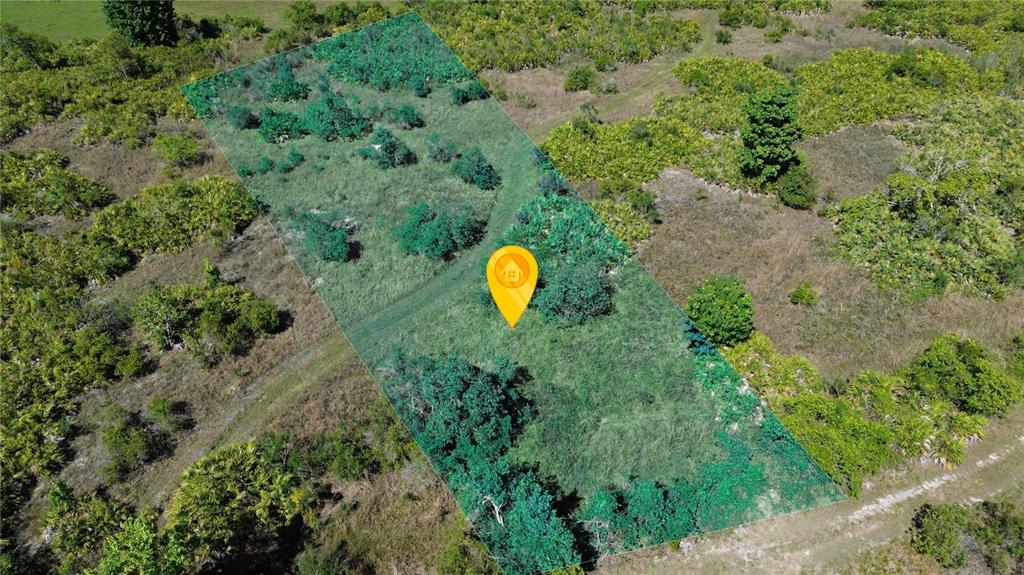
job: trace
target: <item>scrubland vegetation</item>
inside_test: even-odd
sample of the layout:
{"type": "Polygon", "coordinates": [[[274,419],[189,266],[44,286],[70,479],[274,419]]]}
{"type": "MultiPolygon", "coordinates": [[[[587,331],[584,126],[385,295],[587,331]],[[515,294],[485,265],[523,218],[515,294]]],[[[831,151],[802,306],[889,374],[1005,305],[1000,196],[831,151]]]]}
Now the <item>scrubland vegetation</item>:
{"type": "MultiPolygon", "coordinates": [[[[666,168],[685,167],[708,182],[778,197],[785,209],[815,210],[836,224],[831,254],[865,270],[881,287],[917,298],[941,298],[956,290],[976,299],[1014,297],[1022,276],[1020,6],[1013,2],[868,2],[850,24],[906,37],[940,38],[969,49],[839,49],[801,67],[728,55],[682,57],[673,70],[682,92],[660,97],[649,114],[607,123],[593,106],[549,134],[532,164],[530,142],[477,141],[474,126],[492,126],[490,91],[469,72],[549,67],[570,71],[558,88],[603,92],[616,66],[684,53],[701,42],[701,29],[678,9],[715,9],[720,47],[744,42],[744,27],[756,27],[767,45],[808,33],[792,15],[830,10],[822,0],[717,2],[683,0],[645,3],[459,3],[286,5],[290,26],[270,33],[258,20],[228,16],[196,22],[174,15],[171,3],[105,3],[116,35],[58,45],[3,23],[0,111],[0,164],[3,292],[0,417],[1,569],[101,573],[181,573],[252,568],[294,573],[373,572],[388,568],[353,534],[336,535],[352,483],[393,473],[428,475],[413,438],[446,480],[489,551],[457,516],[428,519],[449,522],[442,542],[416,564],[440,573],[497,573],[495,558],[511,573],[529,573],[765,517],[753,502],[768,489],[782,489],[774,514],[835,498],[821,470],[852,496],[880,471],[920,460],[954,467],[986,432],[987,421],[1016,408],[1024,394],[1024,335],[996,350],[959,335],[941,335],[898,368],[835,380],[798,355],[782,353],[754,325],[752,300],[736,279],[717,278],[695,290],[686,308],[697,331],[675,338],[684,322],[628,251],[658,233],[659,206],[646,185],[666,168]],[[370,350],[413,439],[387,408],[308,436],[277,431],[191,455],[184,475],[173,474],[154,507],[131,505],[123,491],[190,442],[189,405],[155,393],[140,379],[183,351],[202,369],[236,374],[230,358],[290,327],[288,312],[207,264],[204,282],[157,283],[122,302],[95,295],[155,254],[189,251],[207,240],[224,246],[257,217],[257,205],[237,182],[220,177],[173,178],[202,170],[212,146],[203,132],[164,127],[196,116],[244,141],[246,162],[235,164],[247,187],[273,207],[271,218],[326,301],[361,302],[335,315],[370,350]],[[865,123],[885,127],[908,151],[879,189],[844,190],[834,203],[793,145],[865,123]],[[506,341],[479,334],[479,322],[501,321],[477,284],[460,276],[499,242],[527,244],[541,262],[542,279],[522,327],[543,335],[506,341]],[[25,131],[54,121],[69,125],[76,144],[128,151],[153,147],[168,179],[121,199],[74,168],[66,152],[17,146],[25,131]],[[465,68],[422,27],[340,36],[294,55],[258,62],[248,84],[238,72],[190,85],[183,99],[177,86],[235,65],[238,52],[279,51],[411,9],[420,13],[470,69],[465,68]],[[400,305],[390,318],[371,313],[425,287],[452,289],[445,311],[424,313],[403,332],[387,333],[389,321],[422,308],[400,305]],[[77,490],[58,479],[84,436],[94,436],[102,487],[77,490]],[[91,390],[137,387],[147,400],[83,414],[78,407],[91,390]],[[671,422],[707,419],[712,409],[722,424],[680,438],[671,422]],[[276,193],[301,179],[311,191],[278,211],[276,193]],[[574,181],[597,181],[590,210],[554,166],[574,181]],[[630,339],[612,354],[599,346],[655,325],[659,337],[630,339]],[[440,324],[453,335],[431,343],[409,334],[440,324]],[[412,355],[392,357],[382,344],[395,336],[409,343],[412,355]],[[361,180],[324,196],[326,182],[359,171],[361,180]],[[395,272],[391,279],[360,293],[359,276],[395,272]],[[39,523],[26,527],[11,520],[28,500],[39,523]],[[701,390],[642,385],[679,379],[701,382],[701,390]],[[393,189],[413,190],[421,205],[387,195],[393,189]],[[689,447],[694,438],[717,447],[713,457],[689,447]],[[717,398],[695,407],[678,399],[702,394],[717,398]],[[622,361],[623,348],[630,359],[619,373],[601,367],[622,361]],[[388,66],[378,66],[382,48],[392,48],[388,66]],[[449,355],[455,341],[466,342],[463,355],[449,355]],[[40,550],[26,556],[26,537],[40,550]],[[719,357],[710,344],[731,346],[719,357]]],[[[994,573],[1011,572],[1020,565],[1020,511],[1008,503],[923,507],[910,528],[913,548],[951,569],[983,564],[994,573]]],[[[781,295],[797,310],[830,304],[809,282],[781,295]]],[[[241,150],[220,144],[234,162],[241,150]]]]}
{"type": "Polygon", "coordinates": [[[934,503],[923,505],[914,517],[911,528],[911,544],[915,550],[934,559],[941,566],[951,570],[961,569],[974,565],[983,566],[993,573],[1012,573],[1019,569],[1024,561],[1024,512],[1015,501],[982,501],[968,505],[934,503]]]}

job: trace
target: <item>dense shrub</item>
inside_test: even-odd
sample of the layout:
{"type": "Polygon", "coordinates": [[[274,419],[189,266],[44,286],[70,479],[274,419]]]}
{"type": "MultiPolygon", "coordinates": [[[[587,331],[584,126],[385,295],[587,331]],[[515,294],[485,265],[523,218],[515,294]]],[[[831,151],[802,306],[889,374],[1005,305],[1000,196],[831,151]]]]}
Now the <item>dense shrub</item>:
{"type": "Polygon", "coordinates": [[[920,2],[912,0],[897,0],[872,3],[869,10],[854,18],[850,24],[872,27],[887,33],[909,37],[939,37],[964,46],[976,51],[993,48],[1007,39],[1007,32],[1015,32],[1015,23],[1020,21],[1019,8],[1015,3],[996,0],[984,0],[962,3],[935,3],[923,8],[920,2]]]}
{"type": "Polygon", "coordinates": [[[761,184],[776,181],[797,159],[796,152],[791,145],[801,138],[801,130],[797,120],[795,107],[793,101],[794,91],[787,86],[781,85],[767,91],[759,92],[752,95],[744,106],[744,112],[747,118],[747,124],[740,133],[743,147],[740,151],[739,160],[740,167],[746,175],[757,178],[761,184]]]}
{"type": "Polygon", "coordinates": [[[69,161],[67,157],[53,150],[40,149],[32,152],[5,151],[0,154],[0,186],[4,190],[0,197],[0,210],[34,216],[48,214],[60,214],[69,219],[77,219],[85,216],[91,209],[104,206],[115,197],[101,186],[67,169],[69,161]]]}
{"type": "Polygon", "coordinates": [[[605,271],[597,262],[587,262],[579,265],[564,265],[545,274],[543,278],[544,284],[534,299],[535,306],[547,320],[561,321],[571,325],[580,325],[589,319],[610,313],[613,307],[612,290],[605,271]]]}
{"type": "Polygon", "coordinates": [[[103,415],[103,422],[100,432],[100,439],[110,458],[109,462],[103,468],[104,475],[110,480],[121,480],[138,470],[145,464],[167,453],[168,449],[167,438],[162,432],[150,428],[138,413],[132,412],[120,406],[108,406],[103,415]]]}
{"type": "Polygon", "coordinates": [[[449,50],[427,26],[410,25],[420,19],[415,13],[409,13],[377,24],[370,29],[362,29],[349,34],[338,35],[315,45],[313,55],[315,59],[329,62],[328,70],[331,75],[345,81],[367,84],[382,91],[403,87],[424,95],[429,89],[424,83],[424,77],[433,85],[442,85],[469,79],[471,74],[455,59],[451,58],[449,50]],[[388,53],[387,66],[381,65],[380,53],[388,53]]]}
{"type": "Polygon", "coordinates": [[[649,218],[643,213],[639,211],[631,203],[605,199],[593,201],[591,205],[596,213],[601,219],[624,244],[632,246],[650,237],[651,233],[649,218]]]}
{"type": "Polygon", "coordinates": [[[733,277],[713,276],[700,284],[687,301],[686,311],[689,317],[700,330],[703,335],[716,345],[725,346],[733,346],[748,339],[753,329],[753,310],[751,297],[741,281],[733,277]]]}
{"type": "Polygon", "coordinates": [[[565,77],[564,86],[565,91],[570,92],[589,90],[595,85],[596,79],[596,73],[593,68],[586,66],[577,66],[570,70],[565,77]]]}
{"type": "Polygon", "coordinates": [[[297,81],[290,65],[284,62],[279,69],[277,75],[277,81],[271,84],[268,91],[268,97],[273,100],[282,101],[302,100],[308,96],[309,90],[308,85],[297,81]]]}
{"type": "Polygon", "coordinates": [[[492,68],[513,71],[556,64],[568,56],[606,62],[642,62],[669,50],[685,50],[700,40],[700,28],[695,21],[679,19],[661,4],[652,5],[583,3],[570,6],[558,3],[515,3],[504,5],[499,12],[488,4],[466,3],[451,4],[442,0],[432,0],[416,6],[417,10],[449,45],[455,46],[460,58],[473,70],[492,68]],[[572,35],[564,32],[570,29],[586,29],[589,33],[572,35]]]}
{"type": "Polygon", "coordinates": [[[327,261],[347,261],[355,255],[353,246],[349,236],[349,232],[344,226],[337,223],[338,219],[337,214],[305,213],[297,218],[297,226],[303,235],[303,240],[309,252],[315,254],[321,259],[327,261]]]}
{"type": "Polygon", "coordinates": [[[715,38],[717,43],[722,44],[730,44],[733,39],[731,31],[723,28],[715,31],[715,38]]]}
{"type": "Polygon", "coordinates": [[[177,39],[177,32],[175,24],[175,13],[172,0],[103,0],[102,7],[108,24],[115,30],[125,35],[134,43],[148,45],[172,45],[177,39]]]}
{"type": "Polygon", "coordinates": [[[961,546],[961,536],[967,525],[968,517],[966,510],[959,505],[927,504],[920,508],[913,518],[911,533],[911,542],[914,549],[920,553],[931,556],[942,566],[948,568],[960,568],[966,564],[966,556],[961,546]]]}
{"type": "MultiPolygon", "coordinates": [[[[941,92],[938,88],[908,76],[891,73],[894,65],[901,57],[867,48],[857,48],[835,51],[827,60],[806,64],[796,69],[794,82],[798,90],[796,103],[801,125],[806,135],[816,135],[830,132],[849,124],[863,124],[908,114],[920,114],[929,110],[939,99],[941,92]]],[[[978,86],[978,74],[963,58],[949,55],[934,49],[914,51],[915,65],[927,71],[927,75],[955,80],[944,85],[944,90],[969,91],[978,86]]]]}
{"type": "Polygon", "coordinates": [[[452,104],[460,106],[472,101],[487,99],[489,94],[485,87],[478,81],[475,80],[463,85],[452,86],[450,90],[450,97],[452,104]]]}
{"type": "Polygon", "coordinates": [[[140,255],[152,252],[181,250],[196,239],[207,235],[223,239],[239,231],[256,216],[257,210],[252,198],[239,183],[215,176],[206,176],[192,182],[179,181],[146,188],[131,198],[111,205],[97,215],[91,234],[98,241],[109,242],[131,253],[140,255]]]}
{"type": "Polygon", "coordinates": [[[76,398],[119,377],[135,377],[145,366],[139,353],[119,342],[119,333],[128,323],[115,310],[88,310],[85,288],[91,282],[105,282],[130,268],[134,257],[155,251],[178,250],[209,234],[223,237],[238,230],[256,216],[251,197],[237,184],[212,176],[191,183],[179,182],[150,188],[101,210],[90,229],[56,238],[8,227],[0,228],[4,307],[0,305],[0,336],[9,344],[0,358],[0,422],[0,462],[5,472],[0,475],[0,503],[7,509],[17,509],[37,475],[56,472],[67,457],[66,444],[74,435],[65,417],[76,410],[76,398]]]}
{"type": "Polygon", "coordinates": [[[479,148],[473,147],[465,153],[452,164],[452,172],[465,182],[481,189],[488,190],[496,188],[500,184],[501,179],[496,170],[487,161],[479,148]]]}
{"type": "Polygon", "coordinates": [[[897,129],[896,135],[919,149],[900,160],[901,169],[888,177],[884,187],[861,197],[846,199],[827,213],[837,222],[835,252],[867,268],[876,282],[921,295],[943,293],[948,285],[972,292],[998,296],[1005,292],[1006,282],[1015,275],[1020,242],[1008,231],[1024,226],[1024,212],[1018,208],[1020,193],[1013,190],[1024,161],[1018,143],[1024,136],[1024,104],[1013,99],[965,97],[953,100],[911,127],[897,129]],[[991,131],[991,125],[1002,125],[1002,130],[991,131]]]}
{"type": "Polygon", "coordinates": [[[257,118],[250,108],[243,106],[233,106],[229,108],[227,115],[229,121],[234,128],[240,130],[256,128],[259,124],[259,118],[257,118]]]}
{"type": "Polygon", "coordinates": [[[320,101],[307,105],[302,120],[303,129],[328,141],[340,138],[354,139],[361,136],[372,128],[371,122],[346,103],[343,98],[333,93],[328,92],[322,95],[320,101]]]}
{"type": "Polygon", "coordinates": [[[719,132],[732,132],[741,129],[746,123],[743,107],[750,94],[771,89],[787,82],[784,75],[758,62],[736,57],[700,57],[684,59],[676,66],[673,73],[680,82],[693,89],[693,93],[658,99],[655,108],[659,115],[679,119],[704,130],[719,132]]]}
{"type": "Polygon", "coordinates": [[[792,208],[805,210],[813,208],[816,199],[813,178],[805,163],[801,161],[797,161],[789,166],[771,186],[771,190],[775,192],[783,204],[792,208]]]}
{"type": "Polygon", "coordinates": [[[296,520],[313,521],[309,506],[313,495],[300,476],[283,466],[280,459],[266,453],[253,441],[219,449],[199,460],[185,471],[168,507],[167,529],[178,534],[183,545],[193,553],[192,560],[197,563],[230,554],[243,554],[277,539],[281,530],[296,520]]]}
{"type": "MultiPolygon", "coordinates": [[[[33,125],[61,117],[81,117],[84,121],[75,139],[89,144],[101,141],[118,142],[134,147],[145,143],[158,117],[169,115],[182,120],[193,116],[179,87],[195,74],[204,75],[210,73],[218,49],[218,40],[202,40],[174,47],[133,47],[117,34],[99,42],[71,43],[53,53],[28,38],[25,47],[15,48],[18,60],[39,63],[35,65],[11,67],[6,57],[11,51],[5,48],[5,64],[0,73],[0,81],[5,87],[4,96],[0,101],[0,140],[6,141],[33,125]]],[[[187,91],[194,96],[197,113],[209,113],[216,104],[215,98],[201,97],[191,84],[187,91]]],[[[4,27],[4,46],[10,48],[8,30],[16,30],[8,25],[4,27]]],[[[215,82],[204,82],[202,87],[213,88],[215,82]]]]}
{"type": "Polygon", "coordinates": [[[697,130],[678,121],[667,119],[650,119],[636,118],[614,124],[566,123],[554,129],[543,145],[544,151],[566,176],[573,180],[626,178],[639,183],[652,180],[666,167],[677,165],[699,152],[703,145],[703,139],[697,130]],[[631,133],[637,124],[642,122],[649,135],[650,145],[637,145],[631,133]]]}
{"type": "Polygon", "coordinates": [[[200,150],[198,141],[190,135],[177,136],[160,134],[154,138],[153,145],[161,154],[163,160],[168,166],[184,167],[199,164],[203,159],[203,154],[200,150]]]}
{"type": "Polygon", "coordinates": [[[69,572],[79,571],[93,563],[106,538],[117,533],[121,525],[130,515],[128,508],[122,504],[110,501],[94,493],[78,496],[65,484],[58,480],[51,485],[48,495],[49,506],[42,521],[49,533],[50,548],[54,551],[61,563],[62,570],[69,572]]]}
{"type": "Polygon", "coordinates": [[[0,41],[0,57],[4,62],[5,71],[44,70],[58,64],[55,60],[59,58],[56,45],[43,35],[27,32],[8,22],[3,22],[0,26],[0,33],[3,37],[0,41]]]}
{"type": "Polygon", "coordinates": [[[260,112],[260,124],[258,130],[259,135],[265,142],[280,143],[288,139],[301,136],[302,123],[296,114],[286,111],[280,111],[264,106],[260,112]]]}
{"type": "Polygon", "coordinates": [[[145,510],[137,516],[127,519],[122,523],[118,532],[106,538],[96,572],[100,575],[125,575],[131,573],[143,573],[157,575],[185,575],[193,567],[194,559],[182,543],[178,533],[171,531],[161,531],[158,526],[158,517],[156,511],[145,510]]]}
{"type": "Polygon", "coordinates": [[[403,250],[410,254],[420,254],[437,259],[450,259],[459,251],[476,243],[479,239],[483,227],[481,222],[474,218],[467,207],[431,209],[425,202],[409,207],[407,218],[394,232],[403,250]]]}
{"type": "Polygon", "coordinates": [[[414,128],[422,127],[426,125],[424,120],[414,106],[407,104],[389,110],[389,121],[394,124],[398,124],[401,128],[406,130],[414,128]]]}
{"type": "Polygon", "coordinates": [[[438,133],[432,133],[427,140],[427,152],[430,158],[436,161],[444,163],[452,161],[456,156],[456,150],[454,142],[443,138],[438,133]]]}
{"type": "Polygon", "coordinates": [[[186,284],[163,288],[154,285],[132,305],[132,316],[136,326],[157,350],[182,347],[197,361],[208,366],[217,362],[221,356],[244,352],[260,337],[279,328],[279,313],[270,301],[258,298],[244,289],[228,284],[200,286],[186,284]]]}
{"type": "Polygon", "coordinates": [[[372,159],[380,170],[415,164],[418,160],[414,152],[385,128],[378,128],[373,134],[370,147],[358,149],[358,155],[364,159],[372,159]]]}

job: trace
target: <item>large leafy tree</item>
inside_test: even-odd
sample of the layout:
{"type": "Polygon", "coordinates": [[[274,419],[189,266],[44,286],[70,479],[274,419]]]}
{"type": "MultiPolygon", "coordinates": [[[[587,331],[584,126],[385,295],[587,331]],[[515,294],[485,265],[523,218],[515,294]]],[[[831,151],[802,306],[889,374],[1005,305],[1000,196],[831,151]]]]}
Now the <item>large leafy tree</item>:
{"type": "Polygon", "coordinates": [[[752,95],[744,106],[744,112],[747,118],[747,125],[741,130],[741,139],[743,144],[739,156],[740,165],[745,175],[756,178],[762,183],[776,181],[798,158],[792,146],[802,135],[794,103],[794,90],[787,85],[781,84],[752,95]]]}
{"type": "Polygon", "coordinates": [[[104,0],[102,5],[108,24],[114,29],[123,34],[135,44],[150,45],[173,45],[178,39],[175,23],[175,13],[172,0],[104,0]]]}

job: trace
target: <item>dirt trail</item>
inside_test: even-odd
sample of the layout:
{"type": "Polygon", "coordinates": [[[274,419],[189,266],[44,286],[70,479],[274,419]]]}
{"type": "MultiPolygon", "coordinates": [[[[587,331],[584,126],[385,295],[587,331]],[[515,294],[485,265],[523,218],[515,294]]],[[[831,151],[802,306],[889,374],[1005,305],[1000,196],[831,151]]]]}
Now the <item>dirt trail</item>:
{"type": "Polygon", "coordinates": [[[915,511],[923,503],[937,501],[967,503],[989,498],[1019,485],[1024,479],[1024,410],[1017,410],[1013,415],[989,425],[986,439],[968,449],[968,460],[952,471],[932,464],[918,463],[909,465],[888,477],[881,477],[859,497],[820,508],[713,534],[683,543],[678,552],[662,546],[608,559],[599,565],[595,574],[642,574],[647,575],[689,573],[834,573],[849,565],[862,552],[888,543],[906,532],[915,511]]]}

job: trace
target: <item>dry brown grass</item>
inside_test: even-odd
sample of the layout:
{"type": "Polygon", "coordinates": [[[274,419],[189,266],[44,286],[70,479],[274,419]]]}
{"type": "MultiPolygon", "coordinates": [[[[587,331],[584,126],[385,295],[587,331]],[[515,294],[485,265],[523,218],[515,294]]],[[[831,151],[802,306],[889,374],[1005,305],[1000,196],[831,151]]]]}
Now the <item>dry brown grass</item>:
{"type": "Polygon", "coordinates": [[[865,194],[880,184],[896,167],[896,161],[905,151],[903,144],[890,133],[889,127],[878,124],[865,126],[847,126],[833,133],[800,142],[797,147],[803,154],[814,177],[820,206],[826,201],[826,196],[831,194],[834,201],[865,194]]]}
{"type": "Polygon", "coordinates": [[[810,212],[788,209],[770,197],[745,195],[704,183],[682,170],[668,170],[651,186],[658,198],[658,207],[664,223],[655,227],[653,238],[640,250],[639,259],[681,305],[699,282],[713,274],[732,274],[742,279],[751,291],[756,309],[755,326],[767,334],[782,352],[803,354],[818,366],[825,378],[847,378],[865,369],[890,370],[902,364],[942,333],[953,332],[976,339],[989,347],[999,347],[1024,328],[1024,290],[1017,290],[1000,302],[956,294],[914,303],[897,293],[877,288],[862,270],[827,256],[826,245],[832,240],[831,223],[810,212]],[[787,298],[791,290],[803,281],[810,281],[821,297],[814,307],[792,305],[787,298]]]}

